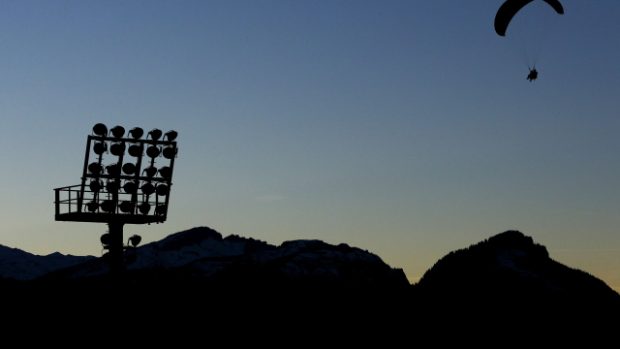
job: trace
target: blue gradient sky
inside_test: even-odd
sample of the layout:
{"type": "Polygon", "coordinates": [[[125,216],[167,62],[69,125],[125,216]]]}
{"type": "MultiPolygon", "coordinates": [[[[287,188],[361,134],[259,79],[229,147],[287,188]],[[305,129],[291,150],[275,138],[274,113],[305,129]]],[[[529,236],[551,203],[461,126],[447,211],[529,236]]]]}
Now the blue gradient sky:
{"type": "MultiPolygon", "coordinates": [[[[501,39],[493,30],[493,17],[502,0],[438,1],[4,1],[0,3],[0,158],[2,165],[0,188],[0,243],[40,254],[54,252],[101,255],[99,235],[108,229],[102,224],[53,222],[53,188],[79,183],[86,136],[95,122],[179,131],[179,150],[168,222],[156,226],[126,226],[125,234],[140,233],[145,243],[193,226],[208,225],[227,235],[235,233],[276,243],[297,238],[315,238],[334,243],[345,242],[375,252],[391,265],[403,268],[413,282],[442,255],[508,229],[518,229],[548,247],[552,258],[592,273],[620,290],[620,17],[620,1],[562,0],[567,12],[542,27],[551,31],[530,43],[540,47],[538,82],[526,82],[527,66],[521,58],[521,45],[511,36],[501,39]]],[[[551,10],[534,2],[524,18],[535,19],[551,10]]],[[[526,27],[520,19],[512,25],[526,27]]]]}

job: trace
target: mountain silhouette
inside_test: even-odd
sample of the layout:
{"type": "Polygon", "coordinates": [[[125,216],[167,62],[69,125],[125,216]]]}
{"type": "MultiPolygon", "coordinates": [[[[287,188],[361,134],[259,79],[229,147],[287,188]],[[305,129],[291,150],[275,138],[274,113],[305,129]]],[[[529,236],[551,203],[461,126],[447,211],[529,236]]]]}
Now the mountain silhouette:
{"type": "MultiPolygon", "coordinates": [[[[319,240],[297,240],[284,242],[278,247],[259,240],[232,235],[225,238],[218,232],[208,227],[198,227],[171,235],[159,241],[126,250],[126,278],[147,282],[154,281],[195,282],[225,284],[240,284],[269,287],[282,284],[301,286],[329,285],[353,287],[360,286],[382,288],[408,288],[409,283],[402,269],[391,268],[377,256],[367,251],[344,244],[332,245],[319,240]]],[[[48,275],[48,279],[66,279],[97,278],[106,277],[109,271],[105,259],[98,259],[85,262],[48,275]]]]}
{"type": "MultiPolygon", "coordinates": [[[[228,323],[235,328],[248,329],[269,325],[275,332],[292,325],[291,331],[299,331],[320,324],[324,329],[337,328],[356,319],[372,324],[378,312],[385,314],[391,313],[408,294],[411,286],[402,270],[390,267],[375,254],[346,244],[333,245],[317,240],[300,240],[288,241],[276,246],[259,240],[232,235],[225,237],[208,227],[198,227],[171,235],[161,240],[126,250],[126,271],[121,279],[111,278],[105,258],[93,259],[61,270],[57,270],[32,281],[0,285],[6,297],[17,300],[9,305],[18,316],[22,315],[24,306],[39,312],[44,309],[46,314],[71,314],[70,319],[91,318],[93,309],[102,314],[129,314],[116,319],[131,327],[134,320],[155,327],[162,325],[188,327],[207,321],[214,329],[228,323]]],[[[79,328],[84,325],[76,320],[71,323],[79,328]]]]}
{"type": "Polygon", "coordinates": [[[85,262],[95,258],[90,256],[82,256],[64,255],[58,252],[43,256],[32,254],[16,248],[12,248],[0,245],[0,278],[6,279],[23,280],[32,280],[54,271],[85,262]]]}
{"type": "Polygon", "coordinates": [[[451,321],[461,321],[463,314],[475,313],[488,320],[512,323],[526,321],[530,324],[541,325],[551,323],[582,327],[596,324],[600,327],[605,320],[620,311],[620,295],[599,279],[583,271],[568,267],[550,258],[547,249],[519,231],[506,231],[467,248],[451,252],[442,258],[428,270],[414,287],[414,294],[428,315],[440,310],[453,315],[451,321]]]}
{"type": "MultiPolygon", "coordinates": [[[[609,338],[618,326],[617,314],[620,310],[620,296],[602,281],[585,272],[565,266],[551,259],[546,249],[518,231],[508,231],[466,248],[449,253],[428,270],[417,284],[410,286],[403,272],[384,263],[379,256],[346,244],[332,245],[319,240],[293,240],[276,246],[263,241],[232,235],[225,237],[211,228],[196,227],[126,251],[126,271],[122,278],[110,278],[105,258],[65,256],[58,254],[35,256],[16,249],[0,248],[0,286],[4,296],[3,310],[8,318],[40,322],[45,326],[55,322],[56,314],[65,314],[73,326],[89,330],[79,319],[92,317],[92,312],[103,314],[127,314],[116,319],[129,328],[136,321],[154,328],[177,327],[186,334],[190,328],[209,326],[211,333],[230,329],[231,323],[239,331],[254,329],[285,331],[303,338],[309,331],[319,338],[379,338],[383,341],[408,339],[412,336],[432,340],[474,338],[476,343],[491,331],[496,336],[505,336],[513,342],[518,339],[547,338],[559,343],[576,337],[609,338]],[[453,336],[436,336],[437,331],[451,333],[453,336]]],[[[100,326],[106,326],[105,317],[101,317],[100,326]]]]}

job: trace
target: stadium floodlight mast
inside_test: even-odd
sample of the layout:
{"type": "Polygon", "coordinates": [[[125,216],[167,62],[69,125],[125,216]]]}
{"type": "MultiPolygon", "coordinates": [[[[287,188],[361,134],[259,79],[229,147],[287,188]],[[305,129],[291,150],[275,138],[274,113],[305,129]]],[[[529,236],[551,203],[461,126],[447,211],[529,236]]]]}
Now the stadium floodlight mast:
{"type": "MultiPolygon", "coordinates": [[[[163,132],[158,129],[152,129],[143,139],[144,129],[137,127],[131,129],[126,137],[123,126],[116,126],[108,130],[105,124],[99,123],[93,127],[92,134],[88,134],[81,183],[77,185],[55,188],[55,221],[91,222],[107,223],[110,231],[101,237],[101,242],[108,251],[107,255],[112,273],[120,273],[124,268],[123,226],[127,224],[140,224],[163,223],[167,217],[174,164],[178,151],[176,140],[178,135],[176,131],[163,132]]],[[[135,247],[141,240],[139,236],[135,235],[129,238],[129,243],[135,247]]]]}

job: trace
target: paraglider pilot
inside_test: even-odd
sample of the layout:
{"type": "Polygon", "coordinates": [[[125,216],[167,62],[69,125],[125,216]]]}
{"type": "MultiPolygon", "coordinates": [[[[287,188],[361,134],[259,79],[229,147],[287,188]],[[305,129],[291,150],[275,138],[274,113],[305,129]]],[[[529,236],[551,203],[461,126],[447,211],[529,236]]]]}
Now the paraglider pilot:
{"type": "Polygon", "coordinates": [[[529,73],[526,79],[530,81],[531,82],[537,79],[538,75],[536,68],[532,68],[534,69],[530,69],[529,73]]]}

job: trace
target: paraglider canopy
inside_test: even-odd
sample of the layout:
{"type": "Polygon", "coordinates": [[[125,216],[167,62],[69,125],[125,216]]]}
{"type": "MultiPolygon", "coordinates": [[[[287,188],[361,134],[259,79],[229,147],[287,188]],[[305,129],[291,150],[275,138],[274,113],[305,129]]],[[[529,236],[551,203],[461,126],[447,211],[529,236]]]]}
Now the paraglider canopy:
{"type": "MultiPolygon", "coordinates": [[[[510,22],[515,15],[526,5],[535,0],[506,0],[499,9],[496,15],[494,25],[496,33],[501,36],[505,36],[507,30],[510,22]]],[[[564,9],[561,3],[557,0],[543,0],[548,4],[559,14],[564,14],[564,9]]]]}

